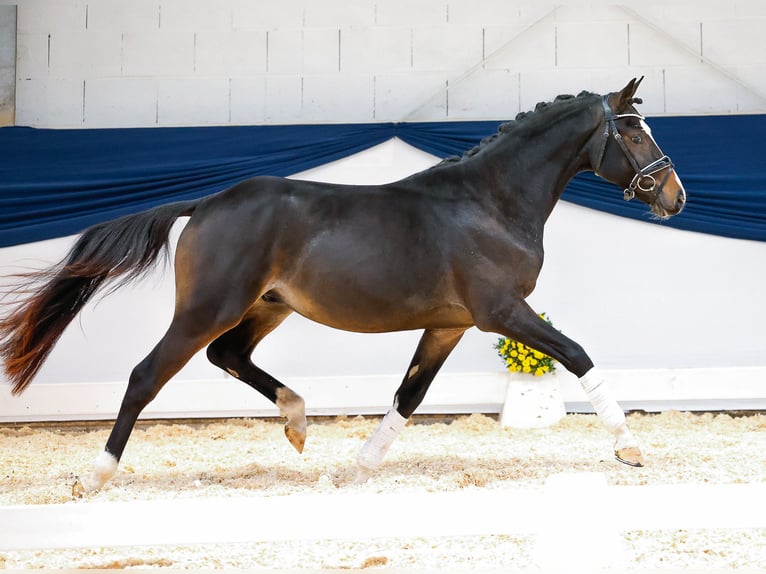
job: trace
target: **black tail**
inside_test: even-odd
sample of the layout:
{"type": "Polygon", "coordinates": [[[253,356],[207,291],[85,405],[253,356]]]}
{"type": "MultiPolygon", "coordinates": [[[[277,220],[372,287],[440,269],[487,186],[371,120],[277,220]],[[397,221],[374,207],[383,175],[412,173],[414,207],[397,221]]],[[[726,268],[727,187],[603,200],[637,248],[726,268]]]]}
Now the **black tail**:
{"type": "Polygon", "coordinates": [[[110,281],[114,290],[138,278],[151,269],[161,253],[167,254],[170,230],[177,218],[192,214],[198,202],[188,201],[165,205],[140,213],[93,226],[84,232],[63,260],[49,269],[18,275],[19,282],[13,292],[26,294],[26,298],[16,302],[10,313],[0,320],[0,356],[4,361],[5,372],[12,385],[13,394],[20,394],[32,380],[67,326],[100,287],[110,281]]]}

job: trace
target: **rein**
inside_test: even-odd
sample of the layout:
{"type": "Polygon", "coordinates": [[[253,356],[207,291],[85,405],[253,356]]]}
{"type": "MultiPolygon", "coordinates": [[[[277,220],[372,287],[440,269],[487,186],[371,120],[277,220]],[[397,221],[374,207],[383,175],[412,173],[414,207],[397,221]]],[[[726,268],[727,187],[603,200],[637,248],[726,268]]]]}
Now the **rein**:
{"type": "Polygon", "coordinates": [[[628,187],[624,189],[624,200],[629,201],[635,197],[637,189],[649,193],[654,192],[652,203],[656,202],[674,166],[669,156],[666,155],[640,169],[635,158],[625,143],[615,124],[616,120],[628,117],[634,117],[644,121],[645,117],[637,113],[619,114],[614,114],[608,103],[608,96],[603,96],[602,101],[605,117],[605,125],[597,163],[595,170],[596,176],[603,162],[609,136],[613,134],[616,141],[634,170],[635,175],[628,187]],[[658,187],[654,174],[666,168],[669,168],[658,187]]]}

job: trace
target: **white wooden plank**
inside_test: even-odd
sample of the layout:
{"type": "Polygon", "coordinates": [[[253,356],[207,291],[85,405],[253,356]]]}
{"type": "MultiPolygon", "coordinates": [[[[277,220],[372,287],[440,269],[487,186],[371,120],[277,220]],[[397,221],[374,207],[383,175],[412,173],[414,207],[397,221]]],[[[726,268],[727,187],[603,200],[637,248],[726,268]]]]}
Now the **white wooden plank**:
{"type": "Polygon", "coordinates": [[[473,492],[380,494],[298,495],[260,498],[180,499],[152,501],[19,506],[0,507],[0,549],[58,548],[243,542],[287,540],[345,539],[421,536],[453,536],[526,531],[537,495],[524,491],[477,491],[473,492]],[[513,516],[483,512],[499,503],[505,508],[514,508],[513,516]],[[476,518],[455,520],[456,516],[476,518]]]}
{"type": "Polygon", "coordinates": [[[465,490],[456,492],[342,493],[239,498],[187,499],[123,502],[94,502],[0,507],[0,550],[118,546],[248,542],[284,540],[351,539],[427,536],[465,536],[524,533],[545,536],[547,532],[558,532],[562,520],[584,520],[582,513],[572,514],[566,504],[561,503],[562,493],[570,500],[585,499],[582,505],[592,509],[587,518],[588,522],[605,524],[611,531],[673,529],[727,529],[766,528],[766,514],[756,502],[766,500],[766,484],[618,486],[606,486],[606,481],[586,481],[578,474],[552,476],[544,489],[465,490]]]}

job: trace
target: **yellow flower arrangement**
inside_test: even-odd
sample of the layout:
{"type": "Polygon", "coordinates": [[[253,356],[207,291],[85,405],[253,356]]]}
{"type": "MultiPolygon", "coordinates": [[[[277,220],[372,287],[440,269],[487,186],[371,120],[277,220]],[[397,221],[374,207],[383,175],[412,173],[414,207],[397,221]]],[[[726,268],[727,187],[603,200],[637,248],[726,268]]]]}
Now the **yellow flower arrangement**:
{"type": "MultiPolygon", "coordinates": [[[[531,374],[535,376],[542,376],[547,373],[551,373],[555,371],[555,360],[551,357],[537,350],[527,346],[519,342],[502,336],[494,346],[509,372],[518,372],[531,374]]],[[[552,323],[545,313],[540,313],[539,316],[547,322],[552,325],[552,323]]]]}

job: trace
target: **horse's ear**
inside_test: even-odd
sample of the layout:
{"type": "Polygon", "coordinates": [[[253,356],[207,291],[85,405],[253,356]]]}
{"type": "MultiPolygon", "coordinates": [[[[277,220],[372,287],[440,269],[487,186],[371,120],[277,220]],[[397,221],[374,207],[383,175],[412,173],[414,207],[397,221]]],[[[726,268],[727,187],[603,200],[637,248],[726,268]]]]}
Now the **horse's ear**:
{"type": "Polygon", "coordinates": [[[641,103],[638,99],[634,98],[636,92],[644,77],[638,79],[634,78],[618,93],[618,99],[616,109],[621,112],[629,108],[632,103],[641,103]]]}

